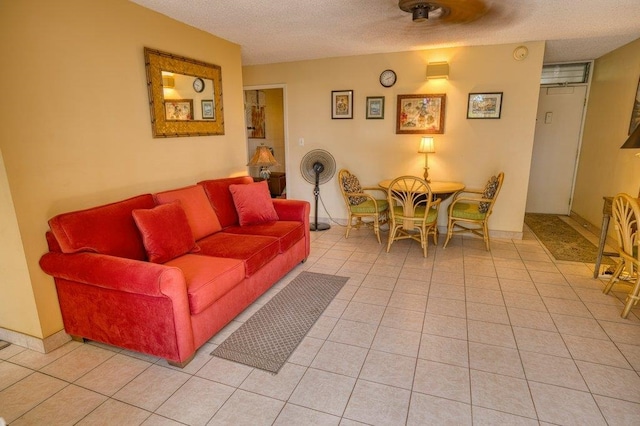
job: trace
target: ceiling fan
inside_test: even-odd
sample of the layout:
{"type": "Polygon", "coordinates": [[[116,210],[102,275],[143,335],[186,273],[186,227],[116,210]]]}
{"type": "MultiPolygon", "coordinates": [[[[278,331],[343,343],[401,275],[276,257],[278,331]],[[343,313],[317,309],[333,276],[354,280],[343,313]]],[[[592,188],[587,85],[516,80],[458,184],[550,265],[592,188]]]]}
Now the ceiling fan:
{"type": "Polygon", "coordinates": [[[414,22],[422,22],[428,20],[437,20],[443,23],[465,23],[474,21],[480,18],[488,12],[489,9],[484,0],[435,0],[431,1],[419,0],[399,0],[398,7],[403,11],[412,14],[412,18],[414,22]]]}

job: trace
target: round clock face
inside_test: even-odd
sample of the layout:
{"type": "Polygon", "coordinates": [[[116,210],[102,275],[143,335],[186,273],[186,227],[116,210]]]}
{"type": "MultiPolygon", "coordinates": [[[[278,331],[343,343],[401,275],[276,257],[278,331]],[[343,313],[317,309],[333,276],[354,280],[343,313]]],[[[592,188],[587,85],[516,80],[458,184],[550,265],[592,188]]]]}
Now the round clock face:
{"type": "Polygon", "coordinates": [[[392,86],[396,83],[397,77],[396,73],[392,70],[389,69],[382,72],[379,79],[381,85],[385,87],[390,87],[392,86]]]}
{"type": "Polygon", "coordinates": [[[196,78],[193,83],[193,87],[194,89],[197,93],[201,93],[204,89],[205,85],[203,80],[200,78],[196,78]]]}

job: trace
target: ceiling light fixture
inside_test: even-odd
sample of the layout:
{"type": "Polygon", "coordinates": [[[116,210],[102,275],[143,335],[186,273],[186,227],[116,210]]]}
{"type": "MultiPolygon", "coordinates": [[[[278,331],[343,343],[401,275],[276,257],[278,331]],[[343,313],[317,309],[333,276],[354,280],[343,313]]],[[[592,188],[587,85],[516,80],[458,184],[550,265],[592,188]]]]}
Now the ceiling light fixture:
{"type": "Polygon", "coordinates": [[[399,8],[404,11],[412,14],[412,18],[414,22],[422,22],[428,20],[430,13],[438,18],[447,16],[451,11],[440,4],[433,2],[427,2],[423,0],[400,0],[398,4],[399,8]]]}

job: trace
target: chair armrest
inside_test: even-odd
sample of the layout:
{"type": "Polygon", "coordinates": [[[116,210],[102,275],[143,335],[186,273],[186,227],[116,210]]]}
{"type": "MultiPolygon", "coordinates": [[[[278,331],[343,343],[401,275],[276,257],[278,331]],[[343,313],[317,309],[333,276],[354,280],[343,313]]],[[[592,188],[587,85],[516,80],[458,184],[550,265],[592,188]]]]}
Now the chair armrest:
{"type": "Polygon", "coordinates": [[[279,199],[272,199],[274,207],[280,220],[297,221],[305,222],[305,219],[308,220],[310,211],[310,203],[302,200],[283,199],[279,199]]]}
{"type": "Polygon", "coordinates": [[[379,192],[382,194],[383,194],[383,199],[386,199],[387,197],[387,190],[384,189],[380,187],[362,187],[363,192],[364,191],[368,191],[379,192]]]}
{"type": "Polygon", "coordinates": [[[41,256],[40,263],[42,270],[53,277],[119,291],[156,297],[173,297],[177,291],[186,295],[186,283],[183,273],[179,268],[141,261],[94,253],[81,253],[67,254],[51,252],[41,256]]]}

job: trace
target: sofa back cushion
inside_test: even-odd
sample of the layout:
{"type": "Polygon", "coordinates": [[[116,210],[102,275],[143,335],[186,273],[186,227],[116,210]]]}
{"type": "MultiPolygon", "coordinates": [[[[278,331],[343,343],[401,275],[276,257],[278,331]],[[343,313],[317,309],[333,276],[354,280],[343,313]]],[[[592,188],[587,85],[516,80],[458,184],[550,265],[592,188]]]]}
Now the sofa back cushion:
{"type": "Polygon", "coordinates": [[[229,186],[233,184],[246,184],[253,183],[253,178],[249,176],[242,176],[240,177],[235,177],[201,181],[197,183],[203,187],[208,197],[216,212],[222,228],[238,224],[238,217],[229,186]]]}
{"type": "Polygon", "coordinates": [[[185,213],[194,238],[198,240],[221,230],[222,228],[215,212],[204,191],[203,187],[198,185],[193,185],[187,187],[156,193],[155,197],[158,204],[166,204],[179,200],[185,213]]]}
{"type": "Polygon", "coordinates": [[[139,260],[146,260],[146,254],[140,234],[133,219],[132,213],[134,209],[154,208],[155,204],[152,194],[145,194],[121,201],[88,209],[61,214],[49,220],[50,227],[63,253],[92,252],[139,260]]]}

